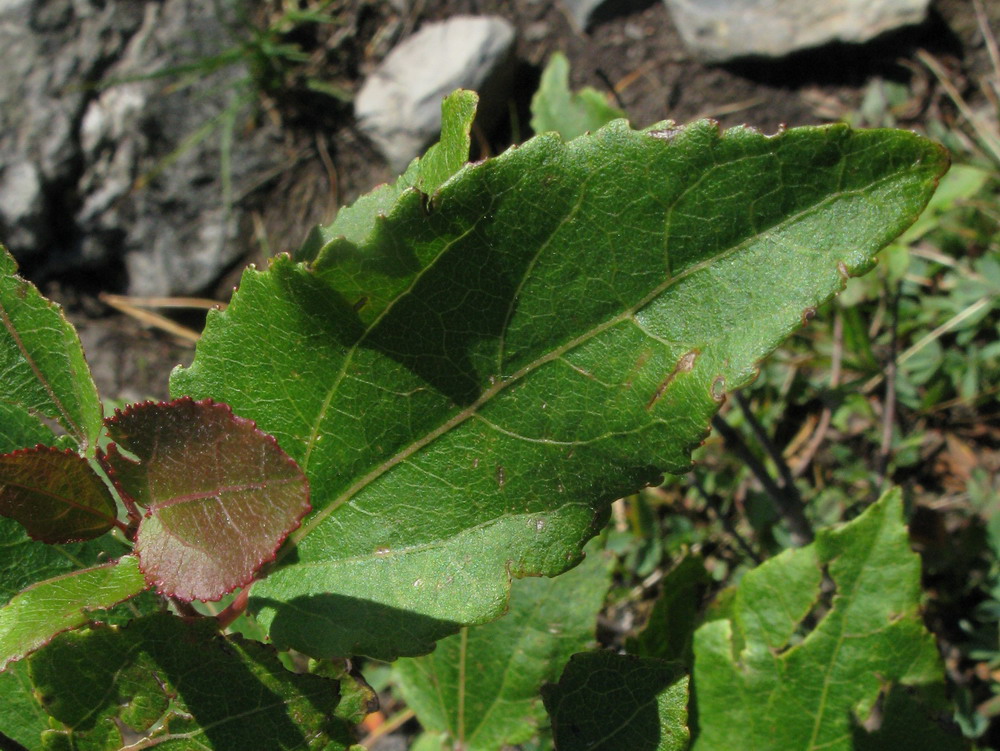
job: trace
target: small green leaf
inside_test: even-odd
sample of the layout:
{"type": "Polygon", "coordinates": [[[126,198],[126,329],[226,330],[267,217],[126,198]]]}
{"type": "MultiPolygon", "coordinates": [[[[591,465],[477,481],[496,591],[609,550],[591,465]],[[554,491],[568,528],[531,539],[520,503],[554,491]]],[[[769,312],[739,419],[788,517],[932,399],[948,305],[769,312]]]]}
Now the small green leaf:
{"type": "Polygon", "coordinates": [[[661,593],[655,604],[644,629],[639,635],[628,640],[627,651],[640,657],[651,657],[678,662],[690,669],[692,662],[692,643],[703,601],[712,581],[700,557],[689,554],[662,579],[661,593]]]}
{"type": "Polygon", "coordinates": [[[6,248],[0,246],[0,374],[0,403],[14,405],[57,421],[78,442],[81,454],[90,454],[95,450],[101,426],[102,408],[76,332],[64,316],[59,306],[43,298],[33,285],[16,275],[16,263],[6,248]]]}
{"type": "Polygon", "coordinates": [[[0,401],[0,454],[12,452],[19,449],[29,448],[41,444],[50,445],[55,442],[55,437],[51,429],[40,419],[21,406],[0,401]]]}
{"type": "Polygon", "coordinates": [[[419,161],[419,176],[414,185],[422,192],[428,195],[432,194],[468,162],[471,145],[471,129],[475,117],[479,96],[473,91],[457,90],[444,99],[442,103],[442,128],[439,142],[430,147],[419,161]]]}
{"type": "Polygon", "coordinates": [[[556,52],[551,55],[542,75],[539,87],[531,101],[531,128],[536,134],[555,130],[566,142],[590,131],[594,131],[613,120],[625,117],[624,111],[610,105],[604,95],[589,86],[574,93],[569,89],[569,61],[563,53],[556,52]]]}
{"type": "Polygon", "coordinates": [[[147,509],[138,529],[135,549],[147,581],[161,593],[184,599],[216,600],[235,588],[249,583],[260,566],[274,557],[276,549],[310,509],[307,481],[301,471],[270,436],[258,430],[253,422],[235,416],[227,405],[182,399],[166,404],[145,403],[128,407],[107,421],[108,434],[115,443],[100,458],[122,495],[147,509]],[[139,461],[121,454],[119,445],[139,461]]]}
{"type": "Polygon", "coordinates": [[[3,553],[0,557],[0,604],[6,603],[17,593],[33,584],[67,573],[75,569],[84,568],[122,556],[130,552],[132,548],[113,536],[108,535],[83,543],[75,543],[64,545],[49,545],[31,540],[23,526],[14,520],[0,517],[0,549],[3,553]]]}
{"type": "Polygon", "coordinates": [[[698,702],[699,732],[694,749],[754,748],[847,751],[853,749],[852,724],[865,721],[882,691],[894,684],[914,685],[940,683],[944,677],[933,636],[926,631],[920,615],[920,560],[910,548],[898,489],[888,493],[861,516],[837,530],[819,532],[814,545],[784,552],[744,576],[729,610],[730,617],[705,624],[696,633],[694,682],[698,702]],[[829,609],[816,611],[824,579],[835,589],[829,609]],[[810,620],[820,621],[809,629],[810,620]]]}
{"type": "Polygon", "coordinates": [[[97,475],[86,460],[74,452],[43,446],[0,455],[0,515],[15,519],[25,527],[32,539],[47,543],[63,543],[93,539],[110,530],[116,519],[117,511],[115,502],[101,478],[97,475]]]}
{"type": "Polygon", "coordinates": [[[30,675],[41,701],[57,729],[45,733],[44,750],[115,751],[127,745],[177,750],[247,751],[254,749],[337,751],[350,746],[350,730],[333,716],[337,703],[337,684],[321,677],[287,673],[272,648],[239,637],[223,638],[209,619],[188,623],[167,613],[136,620],[124,628],[94,627],[62,635],[29,659],[30,675]]]}
{"type": "Polygon", "coordinates": [[[442,131],[440,141],[429,148],[424,156],[413,160],[405,172],[393,183],[380,186],[370,193],[359,198],[354,204],[340,208],[334,221],[328,225],[316,227],[295,255],[297,261],[313,261],[323,248],[333,243],[343,249],[366,240],[373,230],[379,217],[388,215],[402,194],[411,188],[429,195],[468,162],[471,142],[470,134],[479,96],[473,91],[457,90],[442,101],[442,131]],[[337,243],[338,239],[346,242],[337,243]]]}
{"type": "Polygon", "coordinates": [[[92,611],[111,607],[141,592],[146,586],[135,556],[125,556],[117,561],[73,572],[38,583],[16,595],[0,611],[0,671],[11,662],[20,659],[49,642],[53,636],[86,623],[92,611]]]}
{"type": "MultiPolygon", "coordinates": [[[[551,719],[555,748],[560,751],[681,751],[688,747],[690,733],[687,724],[688,678],[677,664],[651,658],[643,658],[603,651],[573,655],[557,684],[542,687],[542,696],[551,719]]],[[[737,744],[728,748],[736,749],[745,747],[737,744]]]]}
{"type": "Polygon", "coordinates": [[[610,583],[612,558],[603,554],[599,539],[587,547],[587,557],[578,567],[556,578],[527,578],[514,584],[507,614],[496,622],[466,629],[439,642],[434,652],[427,656],[397,661],[394,666],[398,689],[426,731],[446,731],[454,746],[473,751],[488,751],[526,741],[535,734],[544,717],[539,691],[543,682],[556,680],[570,656],[593,645],[596,620],[610,583]]]}

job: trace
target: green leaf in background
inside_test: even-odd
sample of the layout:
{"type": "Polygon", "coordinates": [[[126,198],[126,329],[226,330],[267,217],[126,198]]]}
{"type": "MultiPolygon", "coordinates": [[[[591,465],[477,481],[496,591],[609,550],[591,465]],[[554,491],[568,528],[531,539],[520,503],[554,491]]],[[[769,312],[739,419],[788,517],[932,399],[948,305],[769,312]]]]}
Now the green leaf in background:
{"type": "Polygon", "coordinates": [[[335,714],[349,724],[358,725],[364,721],[365,717],[379,709],[379,700],[376,691],[367,682],[358,670],[347,661],[312,661],[309,666],[309,673],[336,681],[339,687],[339,702],[335,714]]]}
{"type": "Polygon", "coordinates": [[[81,454],[93,453],[101,427],[102,408],[76,332],[64,316],[59,306],[43,298],[34,286],[18,276],[16,263],[6,248],[0,247],[0,374],[0,404],[11,405],[57,421],[79,443],[81,454]]]}
{"type": "Polygon", "coordinates": [[[55,634],[86,624],[91,612],[98,609],[109,608],[141,592],[146,586],[135,556],[125,556],[117,561],[65,574],[34,585],[16,595],[0,611],[0,671],[12,661],[18,660],[49,642],[55,634]]]}
{"type": "Polygon", "coordinates": [[[541,77],[540,84],[531,101],[531,128],[536,133],[554,131],[567,141],[599,128],[616,119],[626,117],[623,111],[609,104],[606,97],[600,92],[590,87],[585,87],[574,93],[569,89],[569,60],[560,52],[555,52],[550,57],[541,77]]]}
{"type": "Polygon", "coordinates": [[[556,578],[530,578],[514,583],[506,616],[494,623],[468,628],[439,642],[434,652],[427,656],[396,661],[394,668],[397,687],[425,730],[446,732],[451,747],[474,751],[499,751],[503,746],[520,743],[534,736],[545,717],[539,691],[544,681],[556,681],[570,655],[592,647],[597,619],[610,583],[612,557],[603,555],[599,539],[586,546],[587,557],[578,567],[556,578]]]}
{"type": "Polygon", "coordinates": [[[413,160],[404,173],[393,183],[380,186],[351,205],[340,208],[332,224],[316,227],[295,255],[297,261],[313,261],[323,248],[339,239],[347,241],[339,246],[348,252],[352,244],[364,242],[375,228],[378,218],[387,215],[404,192],[414,188],[429,196],[468,161],[471,143],[471,129],[479,96],[473,91],[457,90],[442,101],[442,133],[438,143],[430,147],[424,156],[413,160]]]}
{"type": "MultiPolygon", "coordinates": [[[[558,683],[543,687],[542,695],[551,720],[555,750],[564,751],[683,751],[688,747],[690,733],[687,724],[688,678],[679,665],[651,658],[644,658],[601,651],[574,655],[567,665],[558,683]]],[[[732,749],[746,748],[736,744],[732,749]]]]}
{"type": "Polygon", "coordinates": [[[121,494],[147,509],[138,529],[135,549],[146,580],[160,592],[186,600],[216,600],[239,586],[248,584],[262,563],[272,559],[279,545],[310,509],[308,483],[298,466],[280,449],[272,437],[257,429],[251,421],[235,417],[228,405],[180,399],[168,404],[134,404],[107,421],[108,435],[115,443],[99,457],[121,494]],[[136,459],[120,454],[119,446],[136,459]]]}
{"type": "Polygon", "coordinates": [[[30,751],[39,747],[42,732],[48,728],[48,716],[42,709],[34,695],[34,690],[29,677],[26,663],[20,662],[9,665],[5,671],[0,674],[0,748],[8,748],[3,745],[4,736],[20,744],[30,751]]]}
{"type": "Polygon", "coordinates": [[[729,611],[730,617],[705,624],[696,632],[694,682],[698,705],[698,733],[694,748],[710,750],[736,748],[848,751],[854,748],[854,725],[867,719],[881,692],[893,684],[916,685],[943,682],[942,666],[933,637],[924,627],[920,613],[920,561],[911,549],[902,516],[902,502],[898,489],[891,491],[855,520],[836,530],[819,532],[814,545],[785,552],[744,575],[729,611]],[[824,581],[833,589],[831,602],[825,611],[821,606],[824,581]]]}
{"type": "Polygon", "coordinates": [[[285,670],[271,647],[237,637],[224,638],[209,619],[190,624],[167,613],[137,620],[123,628],[95,627],[64,634],[29,659],[30,675],[42,703],[60,729],[45,733],[44,751],[116,751],[129,743],[175,751],[243,751],[268,749],[336,751],[350,747],[349,729],[333,715],[338,699],[336,683],[313,675],[296,675],[285,670]]]}
{"type": "Polygon", "coordinates": [[[753,380],[758,362],[853,275],[871,267],[875,252],[913,222],[948,163],[940,147],[904,131],[852,131],[844,126],[792,129],[772,138],[742,127],[721,133],[713,122],[637,133],[618,120],[597,132],[566,143],[553,134],[540,136],[493,159],[463,168],[440,188],[429,205],[417,191],[406,192],[356,252],[357,262],[342,268],[321,254],[315,267],[278,256],[266,271],[248,270],[228,309],[211,313],[192,367],[173,372],[171,392],[223,401],[273,435],[309,476],[314,511],[291,536],[288,556],[253,588],[250,606],[274,642],[320,657],[362,654],[383,659],[428,652],[436,639],[502,614],[511,577],[559,574],[578,561],[583,544],[602,528],[610,502],[654,481],[661,471],[684,471],[726,393],[753,380]]]}
{"type": "Polygon", "coordinates": [[[642,657],[651,657],[678,662],[690,669],[692,662],[692,644],[694,632],[699,622],[701,607],[705,597],[711,586],[712,580],[700,557],[689,554],[662,579],[661,593],[654,606],[644,629],[635,637],[628,639],[627,652],[642,657]]]}
{"type": "Polygon", "coordinates": [[[953,166],[941,180],[939,188],[929,202],[925,210],[913,225],[899,237],[896,244],[911,245],[932,230],[940,226],[942,215],[976,196],[983,188],[992,175],[989,171],[969,165],[958,164],[953,166]]]}
{"type": "Polygon", "coordinates": [[[47,543],[62,543],[94,539],[111,529],[117,517],[116,503],[103,481],[93,470],[87,460],[75,452],[43,446],[0,455],[0,515],[15,519],[23,525],[32,539],[47,543]]]}
{"type": "Polygon", "coordinates": [[[447,733],[440,733],[424,732],[415,739],[410,747],[410,751],[452,751],[452,747],[447,733]]]}

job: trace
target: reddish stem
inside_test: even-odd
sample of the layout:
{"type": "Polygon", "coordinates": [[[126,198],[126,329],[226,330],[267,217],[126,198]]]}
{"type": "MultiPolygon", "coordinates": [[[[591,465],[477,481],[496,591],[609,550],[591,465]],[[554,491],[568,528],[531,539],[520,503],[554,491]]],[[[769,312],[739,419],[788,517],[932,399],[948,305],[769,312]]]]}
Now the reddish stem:
{"type": "Polygon", "coordinates": [[[230,625],[241,615],[245,612],[248,604],[250,588],[248,584],[225,609],[215,616],[220,629],[225,629],[230,625]]]}

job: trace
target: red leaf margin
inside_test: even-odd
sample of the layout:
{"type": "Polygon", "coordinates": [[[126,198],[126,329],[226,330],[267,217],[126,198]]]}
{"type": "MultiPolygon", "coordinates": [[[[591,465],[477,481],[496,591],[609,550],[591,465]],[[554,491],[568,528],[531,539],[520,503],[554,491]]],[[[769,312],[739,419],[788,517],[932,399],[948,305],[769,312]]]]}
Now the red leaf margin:
{"type": "Polygon", "coordinates": [[[196,600],[215,601],[238,588],[252,583],[263,565],[275,559],[277,552],[289,534],[300,526],[303,518],[312,510],[308,480],[298,465],[280,446],[274,437],[258,428],[255,421],[235,415],[229,405],[209,399],[196,401],[187,395],[171,401],[146,401],[128,405],[123,409],[116,409],[113,415],[105,419],[108,437],[112,439],[106,450],[98,451],[98,459],[127,506],[134,510],[136,504],[146,507],[136,537],[135,551],[147,583],[160,594],[186,601],[196,600]],[[219,586],[193,587],[183,584],[183,573],[165,577],[158,573],[158,559],[149,560],[149,553],[144,554],[143,526],[160,511],[174,504],[157,503],[155,498],[140,498],[127,487],[144,471],[142,464],[122,454],[122,449],[130,451],[127,441],[128,435],[115,436],[115,427],[144,411],[153,409],[168,410],[181,409],[193,407],[222,411],[235,430],[243,430],[270,445],[271,449],[297,474],[303,488],[303,503],[289,523],[277,534],[273,535],[273,545],[268,545],[242,573],[225,579],[219,586]]]}

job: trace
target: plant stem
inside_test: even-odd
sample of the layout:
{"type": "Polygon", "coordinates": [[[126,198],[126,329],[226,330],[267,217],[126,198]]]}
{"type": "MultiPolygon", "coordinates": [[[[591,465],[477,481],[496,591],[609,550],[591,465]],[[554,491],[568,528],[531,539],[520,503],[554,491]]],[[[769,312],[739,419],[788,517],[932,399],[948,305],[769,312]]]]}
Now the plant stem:
{"type": "Polygon", "coordinates": [[[804,514],[800,500],[790,496],[780,488],[757,457],[752,453],[740,434],[725,421],[719,414],[712,419],[712,426],[723,438],[728,448],[734,452],[746,465],[758,480],[775,505],[778,512],[789,528],[793,544],[797,546],[806,545],[814,539],[814,533],[810,523],[804,514]]]}
{"type": "Polygon", "coordinates": [[[744,415],[747,422],[757,440],[774,463],[781,477],[784,493],[801,506],[802,500],[794,483],[794,479],[790,468],[784,458],[771,441],[763,426],[757,418],[743,392],[738,391],[735,395],[736,401],[744,415]]]}
{"type": "Polygon", "coordinates": [[[241,591],[228,606],[215,616],[221,630],[228,628],[238,617],[244,613],[248,604],[250,587],[249,585],[241,590],[241,591]]]}
{"type": "Polygon", "coordinates": [[[896,375],[897,369],[898,325],[899,289],[890,292],[889,308],[890,312],[890,354],[885,370],[885,378],[886,384],[882,418],[882,427],[881,442],[877,472],[877,486],[879,496],[883,492],[888,472],[892,451],[892,441],[895,418],[896,375]]]}
{"type": "MultiPolygon", "coordinates": [[[[801,455],[798,463],[793,472],[793,477],[799,477],[809,466],[826,436],[832,417],[832,407],[828,402],[823,408],[818,424],[801,455]]],[[[839,312],[835,310],[833,324],[833,348],[831,356],[830,392],[835,391],[839,385],[842,364],[843,346],[843,319],[839,312]]]]}
{"type": "Polygon", "coordinates": [[[692,483],[704,500],[706,505],[721,523],[726,532],[731,535],[743,552],[758,565],[764,561],[763,557],[755,551],[748,541],[739,533],[729,516],[722,511],[719,502],[719,497],[715,494],[708,493],[700,479],[696,474],[691,472],[692,483]]]}

